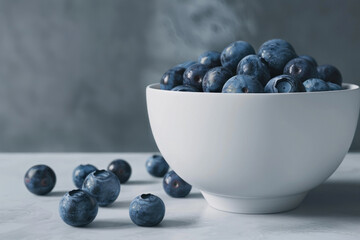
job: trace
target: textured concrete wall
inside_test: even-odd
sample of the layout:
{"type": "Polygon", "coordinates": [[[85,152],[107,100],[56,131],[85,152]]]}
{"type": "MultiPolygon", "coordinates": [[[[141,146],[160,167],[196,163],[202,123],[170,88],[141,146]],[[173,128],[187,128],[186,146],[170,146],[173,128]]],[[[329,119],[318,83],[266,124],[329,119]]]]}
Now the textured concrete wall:
{"type": "MultiPolygon", "coordinates": [[[[357,75],[360,37],[360,1],[324,1],[320,0],[292,1],[204,1],[179,1],[153,0],[149,1],[77,0],[0,0],[0,151],[151,151],[156,149],[148,124],[145,101],[145,85],[159,81],[163,72],[173,65],[182,61],[196,58],[201,52],[211,49],[220,51],[229,43],[238,39],[249,41],[257,48],[264,41],[271,38],[283,38],[291,42],[299,54],[311,54],[321,63],[331,63],[340,69],[346,82],[359,83],[360,79],[357,75]]],[[[360,149],[360,130],[354,140],[353,149],[360,149]]]]}

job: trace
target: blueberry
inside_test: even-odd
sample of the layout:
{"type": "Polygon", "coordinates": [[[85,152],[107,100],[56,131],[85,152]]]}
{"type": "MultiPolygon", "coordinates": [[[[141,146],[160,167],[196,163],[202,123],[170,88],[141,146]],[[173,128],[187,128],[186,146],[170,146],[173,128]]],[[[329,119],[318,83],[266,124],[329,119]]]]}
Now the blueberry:
{"type": "Polygon", "coordinates": [[[298,57],[301,58],[302,58],[307,60],[311,62],[311,64],[312,62],[314,66],[317,66],[318,65],[315,59],[312,57],[308,55],[302,55],[298,57]]]}
{"type": "Polygon", "coordinates": [[[204,92],[221,92],[224,84],[232,76],[232,72],[227,68],[223,67],[217,67],[210,69],[205,75],[203,79],[202,86],[204,92]]]}
{"type": "Polygon", "coordinates": [[[245,57],[240,61],[237,67],[237,74],[240,75],[248,75],[253,77],[259,81],[260,81],[264,87],[271,77],[270,78],[270,73],[266,63],[263,59],[256,55],[252,54],[245,57]]]}
{"type": "Polygon", "coordinates": [[[329,86],[329,91],[340,90],[342,90],[342,87],[339,85],[331,82],[327,82],[328,88],[329,86]]]}
{"type": "Polygon", "coordinates": [[[169,196],[177,198],[181,198],[187,196],[190,192],[192,188],[192,186],[186,182],[173,171],[169,171],[164,177],[163,182],[163,187],[165,191],[169,196]]]}
{"type": "Polygon", "coordinates": [[[182,85],[183,83],[183,74],[185,70],[185,68],[181,67],[175,67],[170,69],[166,72],[163,75],[160,82],[160,89],[165,90],[169,90],[175,87],[175,86],[182,85]]]}
{"type": "Polygon", "coordinates": [[[97,170],[98,169],[94,166],[90,164],[85,164],[87,165],[80,165],[75,168],[73,172],[73,181],[75,185],[77,188],[81,188],[82,185],[84,181],[88,174],[92,172],[97,170]]]}
{"type": "Polygon", "coordinates": [[[283,48],[288,49],[294,52],[295,52],[295,50],[293,46],[288,42],[282,39],[271,39],[265,42],[261,45],[260,49],[265,48],[283,48]]]}
{"type": "Polygon", "coordinates": [[[234,74],[236,70],[236,68],[241,59],[248,55],[252,54],[256,54],[254,49],[248,42],[242,41],[236,41],[227,46],[222,52],[221,55],[221,62],[224,67],[229,68],[234,74]]]}
{"type": "Polygon", "coordinates": [[[167,173],[169,169],[169,165],[168,164],[162,156],[158,155],[153,155],[147,159],[146,162],[146,168],[149,174],[150,174],[155,177],[162,177],[167,173]]]}
{"type": "Polygon", "coordinates": [[[342,76],[339,70],[335,67],[331,65],[321,65],[317,67],[318,74],[318,78],[319,78],[327,82],[331,82],[337,84],[341,86],[342,84],[342,76]]]}
{"type": "Polygon", "coordinates": [[[297,80],[291,76],[287,75],[280,75],[270,79],[270,80],[265,87],[265,92],[268,93],[281,93],[300,92],[304,92],[305,90],[303,85],[301,81],[297,80]]]}
{"type": "Polygon", "coordinates": [[[50,192],[54,188],[56,181],[56,176],[53,170],[49,167],[45,165],[35,165],[28,170],[25,175],[24,180],[25,185],[30,192],[37,195],[44,195],[50,192]]]}
{"type": "Polygon", "coordinates": [[[212,68],[217,66],[221,66],[220,55],[222,55],[218,52],[214,51],[206,51],[199,56],[198,61],[200,63],[208,66],[212,68]]]}
{"type": "Polygon", "coordinates": [[[131,175],[132,171],[130,164],[126,161],[121,159],[116,159],[118,160],[114,160],[109,164],[107,169],[115,174],[118,178],[121,184],[127,182],[131,175]]]}
{"type": "Polygon", "coordinates": [[[254,78],[250,76],[246,75],[238,75],[231,77],[224,85],[222,91],[224,93],[260,93],[264,91],[264,88],[260,82],[254,78]]]}
{"type": "Polygon", "coordinates": [[[206,73],[210,68],[209,66],[202,64],[198,63],[193,65],[192,65],[186,69],[183,75],[183,84],[192,86],[202,91],[202,82],[203,78],[206,73]]]}
{"type": "Polygon", "coordinates": [[[95,198],[100,206],[106,206],[114,202],[117,198],[120,192],[120,182],[116,175],[109,171],[103,170],[97,170],[97,171],[90,173],[86,178],[83,183],[82,190],[88,192],[91,196],[95,198]]]}
{"type": "Polygon", "coordinates": [[[306,92],[326,91],[330,90],[329,89],[329,87],[327,83],[321,79],[313,78],[311,79],[307,79],[309,80],[304,81],[303,85],[305,86],[306,92]]]}
{"type": "Polygon", "coordinates": [[[170,90],[172,91],[176,91],[189,92],[198,92],[200,91],[196,88],[188,85],[181,85],[177,86],[170,90]]]}
{"type": "Polygon", "coordinates": [[[259,49],[258,54],[268,65],[271,77],[274,77],[283,73],[283,70],[285,66],[289,61],[297,56],[291,44],[281,39],[273,39],[263,43],[259,49]]]}
{"type": "Polygon", "coordinates": [[[78,190],[73,190],[65,194],[60,201],[59,208],[59,214],[63,221],[67,224],[75,227],[79,227],[84,226],[92,222],[95,218],[98,212],[98,205],[95,198],[94,198],[89,194],[83,190],[77,189],[78,190]]]}
{"type": "Polygon", "coordinates": [[[148,227],[156,226],[163,220],[165,213],[165,206],[163,201],[158,197],[152,194],[143,194],[138,196],[130,203],[129,212],[130,217],[132,222],[139,226],[148,227]]]}
{"type": "Polygon", "coordinates": [[[198,63],[195,61],[187,61],[185,62],[177,65],[174,67],[178,67],[185,68],[185,69],[192,65],[198,63]]]}
{"type": "Polygon", "coordinates": [[[294,58],[287,63],[284,69],[284,74],[289,75],[290,75],[297,80],[303,82],[308,79],[317,77],[317,70],[315,65],[309,61],[303,58],[294,58]]]}

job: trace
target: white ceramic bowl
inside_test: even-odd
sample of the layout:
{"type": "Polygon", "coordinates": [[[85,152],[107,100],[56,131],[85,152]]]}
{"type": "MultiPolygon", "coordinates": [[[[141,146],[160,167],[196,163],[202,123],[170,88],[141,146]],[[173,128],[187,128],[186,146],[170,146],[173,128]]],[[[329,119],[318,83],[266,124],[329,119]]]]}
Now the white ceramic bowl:
{"type": "Polygon", "coordinates": [[[172,168],[185,180],[200,190],[209,204],[216,209],[240,213],[270,213],[288,210],[298,206],[309,191],[323,182],[337,169],[348,151],[356,129],[359,111],[359,87],[352,84],[342,84],[345,90],[324,92],[277,94],[256,93],[250,94],[235,94],[182,92],[159,90],[159,84],[154,84],[147,87],[146,92],[148,113],[152,131],[159,150],[172,168]]]}

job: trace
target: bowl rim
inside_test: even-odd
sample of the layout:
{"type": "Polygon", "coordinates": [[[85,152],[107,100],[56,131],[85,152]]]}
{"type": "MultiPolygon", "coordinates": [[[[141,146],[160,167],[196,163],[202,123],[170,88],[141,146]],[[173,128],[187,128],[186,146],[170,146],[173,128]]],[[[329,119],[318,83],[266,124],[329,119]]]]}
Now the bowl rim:
{"type": "Polygon", "coordinates": [[[160,89],[160,83],[155,83],[147,85],[146,90],[147,91],[158,91],[162,93],[169,94],[179,94],[200,95],[205,95],[232,96],[236,95],[237,96],[247,96],[251,95],[252,96],[256,95],[263,96],[276,96],[299,95],[320,94],[333,94],[341,92],[347,92],[357,90],[359,90],[359,86],[355,84],[351,83],[342,83],[342,88],[344,89],[338,90],[329,91],[307,92],[303,92],[281,93],[247,93],[245,94],[233,93],[219,94],[222,92],[192,92],[178,91],[164,90],[160,89]]]}

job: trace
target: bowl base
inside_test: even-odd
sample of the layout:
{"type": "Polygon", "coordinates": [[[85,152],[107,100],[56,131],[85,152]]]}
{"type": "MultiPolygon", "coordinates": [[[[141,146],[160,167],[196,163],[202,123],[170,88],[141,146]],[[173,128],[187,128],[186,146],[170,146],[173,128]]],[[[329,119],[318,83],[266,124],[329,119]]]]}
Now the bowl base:
{"type": "Polygon", "coordinates": [[[204,197],[210,206],[216,209],[223,211],[236,213],[255,214],[276,213],[290,210],[296,208],[300,204],[307,194],[307,192],[291,195],[277,197],[265,198],[240,198],[225,196],[217,195],[201,191],[204,197]]]}

